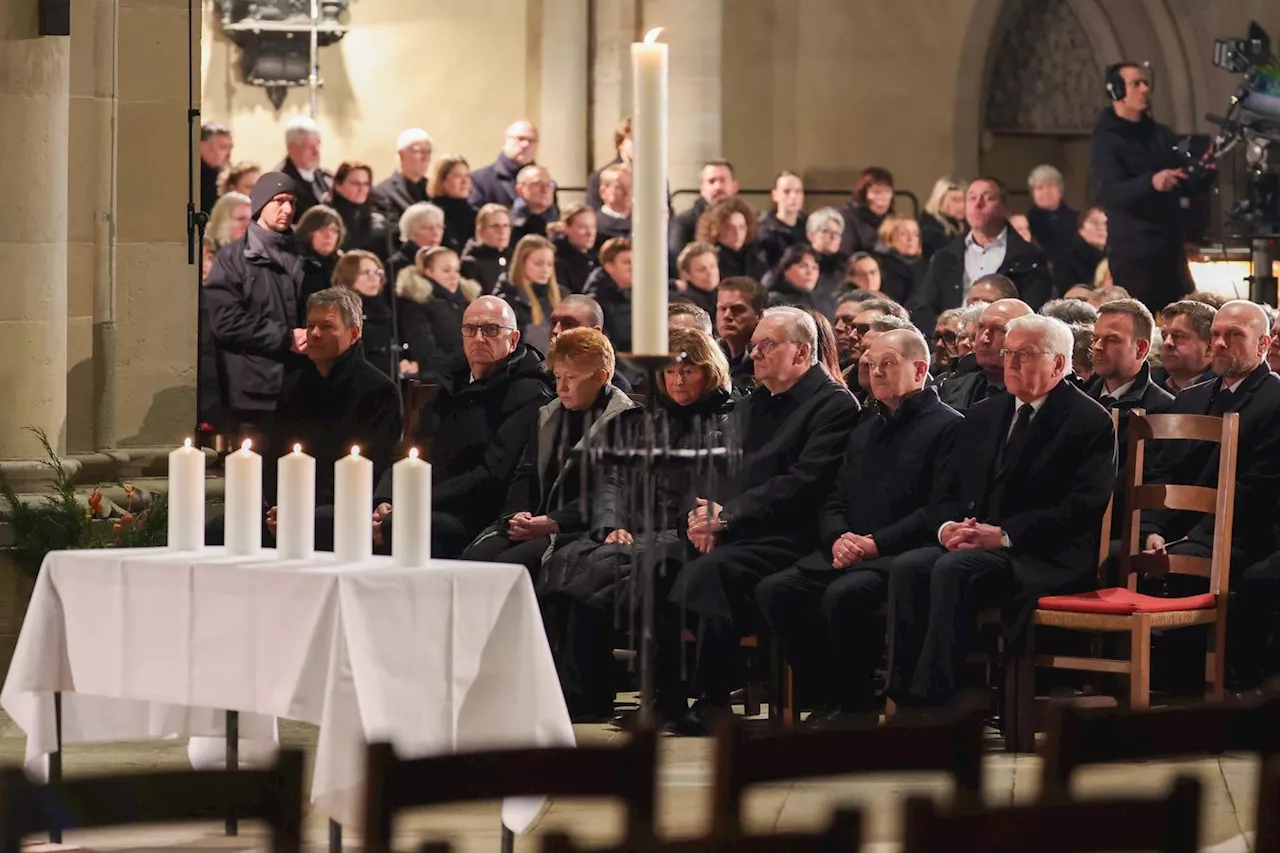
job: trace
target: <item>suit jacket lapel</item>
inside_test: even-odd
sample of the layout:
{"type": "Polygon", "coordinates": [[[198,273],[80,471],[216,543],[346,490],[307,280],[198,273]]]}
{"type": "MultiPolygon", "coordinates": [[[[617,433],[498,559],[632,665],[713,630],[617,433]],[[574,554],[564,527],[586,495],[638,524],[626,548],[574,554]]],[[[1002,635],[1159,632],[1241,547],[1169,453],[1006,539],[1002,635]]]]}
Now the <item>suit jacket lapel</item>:
{"type": "Polygon", "coordinates": [[[563,416],[563,407],[557,399],[541,410],[539,417],[539,427],[537,439],[537,454],[538,468],[535,473],[540,492],[545,493],[545,485],[543,481],[552,456],[556,449],[555,445],[561,417],[563,416]]]}

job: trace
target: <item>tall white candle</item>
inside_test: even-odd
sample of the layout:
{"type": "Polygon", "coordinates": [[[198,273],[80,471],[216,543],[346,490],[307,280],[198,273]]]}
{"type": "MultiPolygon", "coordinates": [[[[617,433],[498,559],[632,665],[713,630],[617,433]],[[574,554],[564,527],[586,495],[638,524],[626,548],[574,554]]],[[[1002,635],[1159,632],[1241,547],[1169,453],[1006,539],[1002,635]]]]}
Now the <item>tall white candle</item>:
{"type": "Polygon", "coordinates": [[[310,455],[303,453],[300,445],[295,444],[291,453],[285,454],[278,459],[276,548],[278,557],[286,560],[310,558],[314,552],[315,520],[315,491],[316,461],[310,455]]]}
{"type": "Polygon", "coordinates": [[[631,44],[633,80],[633,200],[632,239],[634,267],[632,301],[632,351],[639,355],[666,355],[668,351],[667,313],[668,281],[667,224],[668,92],[668,45],[656,42],[661,28],[649,31],[643,42],[631,44]]]}
{"type": "Polygon", "coordinates": [[[169,549],[177,551],[200,550],[204,544],[205,508],[205,457],[203,451],[193,447],[189,437],[182,446],[169,453],[168,466],[168,492],[167,496],[168,530],[167,541],[169,549]]]}
{"type": "Polygon", "coordinates": [[[334,549],[338,562],[351,563],[364,561],[372,555],[372,514],[373,462],[359,455],[359,447],[353,447],[351,453],[335,462],[334,549]]]}
{"type": "Polygon", "coordinates": [[[393,491],[392,542],[393,564],[398,567],[415,567],[426,566],[430,558],[431,518],[431,465],[418,458],[418,450],[410,449],[408,457],[393,466],[393,491]]]}
{"type": "Polygon", "coordinates": [[[263,519],[262,492],[262,461],[260,456],[251,450],[252,442],[246,439],[239,450],[227,455],[225,462],[225,544],[228,553],[235,556],[253,556],[261,550],[261,530],[263,519]]]}

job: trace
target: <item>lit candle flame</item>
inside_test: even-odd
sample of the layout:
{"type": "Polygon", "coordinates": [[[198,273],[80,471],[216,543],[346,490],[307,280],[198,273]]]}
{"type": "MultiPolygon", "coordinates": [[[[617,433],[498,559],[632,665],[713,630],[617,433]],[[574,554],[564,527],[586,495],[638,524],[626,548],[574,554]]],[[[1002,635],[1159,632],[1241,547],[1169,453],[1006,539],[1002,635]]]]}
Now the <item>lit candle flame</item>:
{"type": "Polygon", "coordinates": [[[250,439],[245,439],[242,443],[241,449],[245,452],[249,452],[251,450],[252,442],[250,439]]]}
{"type": "Polygon", "coordinates": [[[354,457],[359,457],[360,453],[360,449],[359,446],[353,446],[351,450],[351,455],[354,457]]]}
{"type": "Polygon", "coordinates": [[[418,448],[411,448],[408,453],[408,457],[411,459],[417,459],[419,455],[418,448]]]}
{"type": "Polygon", "coordinates": [[[293,453],[297,454],[301,453],[301,449],[302,449],[300,444],[294,444],[293,447],[293,453]]]}
{"type": "Polygon", "coordinates": [[[644,44],[654,44],[664,29],[663,27],[657,27],[650,30],[643,39],[644,44]]]}
{"type": "Polygon", "coordinates": [[[184,447],[188,448],[192,447],[192,439],[187,437],[184,441],[184,447]]]}

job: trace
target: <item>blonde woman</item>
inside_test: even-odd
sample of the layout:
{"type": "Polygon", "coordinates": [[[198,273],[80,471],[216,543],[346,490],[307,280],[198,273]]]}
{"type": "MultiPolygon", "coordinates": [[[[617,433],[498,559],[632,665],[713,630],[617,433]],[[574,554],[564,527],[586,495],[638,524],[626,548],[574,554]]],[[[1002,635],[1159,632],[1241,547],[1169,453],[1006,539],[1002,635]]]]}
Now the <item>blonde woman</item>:
{"type": "Polygon", "coordinates": [[[506,272],[509,259],[512,230],[510,211],[502,205],[490,202],[479,209],[475,221],[475,236],[467,244],[461,253],[462,273],[466,277],[480,282],[486,293],[494,293],[499,279],[506,272]]]}
{"type": "Polygon", "coordinates": [[[907,216],[890,214],[884,218],[877,233],[878,243],[877,257],[881,271],[881,289],[888,297],[904,305],[922,283],[927,267],[922,255],[922,242],[921,229],[917,221],[907,216]]]}
{"type": "Polygon", "coordinates": [[[561,292],[556,278],[554,245],[546,238],[535,235],[527,235],[517,244],[509,269],[499,279],[494,292],[510,304],[515,312],[522,341],[545,353],[550,342],[550,316],[561,301],[561,292]]]}
{"type": "Polygon", "coordinates": [[[936,181],[919,221],[923,256],[926,261],[937,251],[966,230],[964,215],[966,184],[944,176],[936,181]]]}
{"type": "Polygon", "coordinates": [[[247,230],[251,220],[251,201],[249,196],[236,192],[228,192],[216,202],[211,212],[206,234],[213,242],[215,249],[220,249],[224,246],[241,238],[247,230]]]}
{"type": "Polygon", "coordinates": [[[471,171],[467,160],[460,155],[444,154],[434,162],[428,185],[429,199],[445,213],[445,232],[443,245],[460,253],[475,234],[477,209],[468,200],[472,190],[471,171]]]}
{"type": "Polygon", "coordinates": [[[461,329],[463,316],[467,306],[482,294],[480,284],[461,277],[459,257],[453,249],[442,247],[421,249],[414,266],[403,271],[396,282],[397,306],[401,338],[407,348],[407,364],[402,365],[406,373],[416,374],[432,381],[452,381],[455,374],[466,366],[461,329]]]}

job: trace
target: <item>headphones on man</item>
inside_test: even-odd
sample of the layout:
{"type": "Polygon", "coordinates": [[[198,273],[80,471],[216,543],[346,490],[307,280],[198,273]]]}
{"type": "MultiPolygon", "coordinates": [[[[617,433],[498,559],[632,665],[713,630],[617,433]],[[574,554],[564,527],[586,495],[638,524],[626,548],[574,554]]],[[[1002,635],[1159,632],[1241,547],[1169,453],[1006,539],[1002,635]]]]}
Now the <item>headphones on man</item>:
{"type": "Polygon", "coordinates": [[[1146,72],[1149,87],[1155,86],[1150,61],[1145,61],[1141,64],[1128,61],[1124,61],[1108,65],[1105,72],[1105,92],[1112,102],[1124,100],[1127,93],[1127,84],[1120,72],[1125,68],[1130,67],[1139,68],[1146,72]]]}

